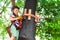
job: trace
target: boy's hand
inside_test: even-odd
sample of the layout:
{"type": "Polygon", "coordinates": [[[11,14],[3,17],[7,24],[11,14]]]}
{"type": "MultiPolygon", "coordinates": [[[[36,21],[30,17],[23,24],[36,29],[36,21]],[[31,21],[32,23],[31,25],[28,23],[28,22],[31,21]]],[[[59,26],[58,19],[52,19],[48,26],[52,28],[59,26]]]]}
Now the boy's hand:
{"type": "Polygon", "coordinates": [[[17,19],[22,19],[22,15],[18,16],[20,17],[17,17],[17,19]]]}

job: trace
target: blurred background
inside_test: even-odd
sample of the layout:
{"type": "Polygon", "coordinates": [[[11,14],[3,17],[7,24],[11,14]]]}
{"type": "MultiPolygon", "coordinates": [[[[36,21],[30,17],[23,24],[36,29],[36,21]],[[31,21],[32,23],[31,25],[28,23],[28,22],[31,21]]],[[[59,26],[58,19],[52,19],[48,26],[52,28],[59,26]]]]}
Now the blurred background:
{"type": "MultiPolygon", "coordinates": [[[[60,40],[60,0],[37,0],[37,4],[36,9],[37,13],[39,16],[40,20],[36,25],[36,33],[35,37],[36,35],[36,40],[60,40]]],[[[10,23],[9,19],[9,15],[11,12],[11,6],[12,8],[11,0],[0,0],[0,40],[8,40],[9,38],[9,36],[6,30],[6,28],[10,23]]],[[[22,14],[23,12],[25,2],[24,4],[24,1],[26,0],[15,0],[15,4],[20,7],[19,12],[19,14],[22,14]]]]}

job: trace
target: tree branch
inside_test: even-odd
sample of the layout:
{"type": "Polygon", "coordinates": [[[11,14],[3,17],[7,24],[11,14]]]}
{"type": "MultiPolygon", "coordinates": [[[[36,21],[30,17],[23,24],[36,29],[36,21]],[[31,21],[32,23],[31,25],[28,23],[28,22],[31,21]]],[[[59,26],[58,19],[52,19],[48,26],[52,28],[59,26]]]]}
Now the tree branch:
{"type": "Polygon", "coordinates": [[[12,4],[12,7],[15,6],[15,0],[11,0],[12,4]]]}

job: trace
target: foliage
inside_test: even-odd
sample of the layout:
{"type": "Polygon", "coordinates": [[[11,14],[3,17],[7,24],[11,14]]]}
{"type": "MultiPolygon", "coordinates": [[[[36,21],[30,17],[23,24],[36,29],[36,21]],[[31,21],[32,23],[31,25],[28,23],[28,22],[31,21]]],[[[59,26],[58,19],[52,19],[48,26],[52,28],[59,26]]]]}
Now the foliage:
{"type": "Polygon", "coordinates": [[[50,40],[59,40],[59,37],[60,37],[59,35],[60,35],[60,3],[59,3],[60,1],[59,0],[39,0],[40,3],[37,3],[37,5],[39,5],[40,4],[40,7],[39,6],[37,6],[37,10],[38,12],[41,15],[41,14],[44,16],[45,19],[44,20],[40,21],[40,24],[37,24],[37,30],[36,33],[37,35],[40,35],[40,37],[42,38],[42,40],[46,39],[46,40],[49,40],[50,39],[50,40]],[[39,9],[40,8],[40,9],[39,9]]]}
{"type": "MultiPolygon", "coordinates": [[[[40,36],[40,39],[42,40],[46,40],[44,39],[49,40],[59,40],[60,38],[59,34],[60,36],[60,0],[37,0],[36,12],[37,11],[40,17],[41,15],[45,18],[43,20],[42,18],[40,22],[36,24],[36,35],[40,36]]],[[[4,36],[7,32],[6,33],[6,28],[9,22],[9,21],[6,17],[7,13],[9,13],[8,10],[8,8],[10,12],[11,6],[11,1],[9,0],[0,0],[0,28],[1,32],[0,30],[0,35],[4,36]],[[7,21],[8,21],[8,22],[7,23],[7,21]]],[[[16,0],[15,2],[15,6],[16,5],[20,7],[20,10],[18,11],[24,11],[22,9],[24,8],[24,4],[25,0],[16,0]]]]}

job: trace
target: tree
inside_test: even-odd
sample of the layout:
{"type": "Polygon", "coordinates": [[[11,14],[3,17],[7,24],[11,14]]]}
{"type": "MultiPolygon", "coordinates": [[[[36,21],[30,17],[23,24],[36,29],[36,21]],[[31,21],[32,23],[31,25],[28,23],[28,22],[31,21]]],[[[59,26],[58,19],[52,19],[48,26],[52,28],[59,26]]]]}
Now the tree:
{"type": "Polygon", "coordinates": [[[15,0],[11,0],[12,4],[12,6],[15,6],[15,0]]]}
{"type": "MultiPolygon", "coordinates": [[[[23,27],[20,31],[19,40],[35,40],[35,31],[36,31],[34,18],[32,16],[30,21],[29,19],[28,21],[28,17],[25,18],[27,19],[23,19],[23,27]]],[[[36,7],[36,2],[38,1],[34,0],[26,0],[25,3],[24,12],[27,11],[26,14],[29,13],[29,9],[31,12],[31,14],[35,15],[36,7]],[[25,11],[25,9],[26,9],[26,10],[25,11]]]]}
{"type": "MultiPolygon", "coordinates": [[[[39,21],[41,22],[37,24],[36,29],[36,35],[40,37],[41,40],[46,40],[44,39],[49,40],[60,40],[60,35],[59,37],[60,33],[60,0],[37,0],[37,7],[36,7],[38,14],[43,16],[44,18],[47,17],[47,18],[41,21],[39,21]]],[[[6,31],[6,27],[7,27],[9,23],[5,23],[7,22],[7,18],[4,16],[8,16],[6,15],[10,13],[9,11],[11,8],[11,4],[10,6],[11,0],[0,0],[0,35],[5,36],[5,35],[7,32],[6,31]],[[4,14],[4,15],[3,16],[3,14],[4,14]],[[4,18],[3,19],[3,17],[4,17],[4,18]],[[3,20],[3,21],[2,22],[2,20],[3,20]]],[[[21,10],[22,12],[21,8],[22,10],[24,6],[24,1],[26,0],[15,0],[15,5],[19,6],[20,7],[19,14],[20,12],[21,10]]],[[[31,0],[29,0],[29,1],[30,1],[31,0]]],[[[13,3],[14,3],[14,2],[13,1],[13,3]]],[[[4,38],[4,37],[3,36],[3,38],[4,38]]]]}
{"type": "Polygon", "coordinates": [[[59,27],[60,23],[59,25],[60,20],[59,22],[60,18],[60,6],[59,8],[60,4],[59,2],[60,2],[59,0],[40,0],[40,7],[37,6],[37,10],[39,14],[44,16],[45,19],[44,20],[39,23],[41,24],[37,27],[37,31],[36,34],[39,35],[40,35],[41,39],[42,40],[46,39],[47,40],[59,40],[60,36],[59,37],[60,33],[60,25],[59,27]],[[40,8],[40,9],[39,10],[39,8],[40,8]]]}

